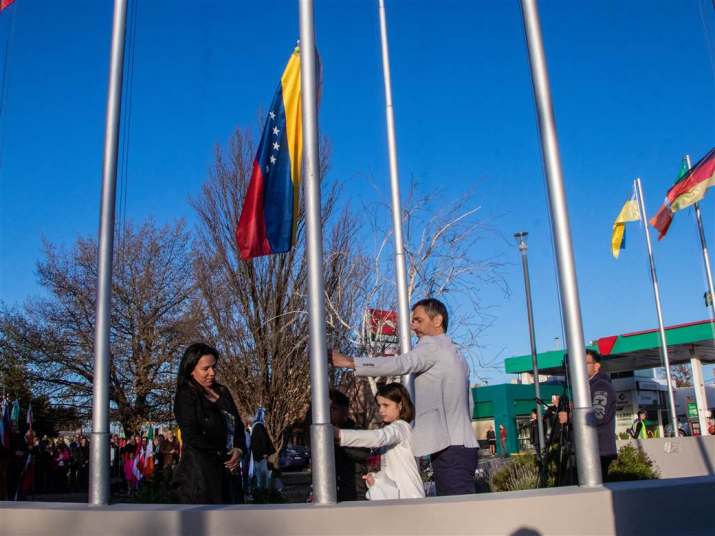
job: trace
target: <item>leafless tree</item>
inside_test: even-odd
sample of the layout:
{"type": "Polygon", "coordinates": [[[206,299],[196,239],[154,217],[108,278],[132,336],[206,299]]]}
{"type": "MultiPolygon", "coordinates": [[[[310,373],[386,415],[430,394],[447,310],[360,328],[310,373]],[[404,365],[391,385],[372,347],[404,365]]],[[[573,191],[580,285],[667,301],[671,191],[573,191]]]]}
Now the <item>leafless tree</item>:
{"type": "MultiPolygon", "coordinates": [[[[237,130],[225,150],[217,148],[214,167],[198,198],[191,201],[200,219],[194,253],[195,274],[206,319],[203,328],[206,337],[214,341],[223,355],[221,379],[232,391],[240,411],[249,417],[261,406],[267,409],[266,428],[279,452],[286,429],[304,418],[310,399],[310,372],[308,352],[307,271],[303,212],[299,213],[295,246],[287,253],[258,258],[248,261],[241,260],[235,237],[235,230],[251,174],[255,145],[241,130],[237,130]]],[[[359,280],[366,271],[366,264],[357,252],[354,242],[355,219],[346,209],[336,215],[335,207],[340,189],[335,185],[324,189],[321,218],[324,231],[324,279],[327,333],[331,346],[345,344],[346,318],[351,320],[358,305],[350,289],[352,282],[359,280]]],[[[328,157],[327,144],[323,140],[321,156],[321,178],[326,176],[328,157]]]]}
{"type": "Polygon", "coordinates": [[[671,365],[671,374],[676,388],[677,387],[689,387],[693,385],[692,375],[692,371],[690,366],[686,364],[679,364],[677,365],[671,365]]]}
{"type": "MultiPolygon", "coordinates": [[[[504,275],[505,263],[500,257],[484,257],[479,255],[479,242],[490,236],[500,239],[498,232],[480,216],[480,207],[474,203],[471,191],[456,199],[440,189],[424,194],[413,180],[402,208],[402,218],[408,297],[409,303],[425,297],[445,298],[459,304],[458,314],[451,314],[449,332],[471,361],[477,376],[482,369],[495,367],[498,355],[488,359],[479,358],[479,335],[492,324],[495,318],[481,297],[485,286],[495,286],[508,295],[509,289],[504,275]]],[[[364,210],[363,213],[370,216],[368,226],[375,241],[369,277],[363,279],[365,287],[355,292],[363,304],[363,311],[369,307],[397,310],[397,297],[392,225],[388,218],[391,208],[383,201],[380,210],[364,210]]],[[[379,355],[384,352],[384,345],[379,341],[371,341],[369,335],[369,316],[362,316],[356,325],[351,325],[352,345],[365,355],[379,355]]],[[[346,391],[358,389],[349,375],[340,378],[346,391]]],[[[373,393],[376,384],[372,382],[373,393]]]]}
{"type": "MultiPolygon", "coordinates": [[[[121,423],[126,433],[131,433],[148,420],[159,421],[171,418],[171,403],[173,396],[177,359],[183,346],[196,337],[199,318],[193,303],[194,288],[190,260],[190,238],[183,222],[160,227],[150,221],[137,228],[128,223],[116,243],[112,283],[110,393],[112,417],[121,423]]],[[[58,403],[78,408],[83,416],[87,416],[91,407],[92,385],[94,378],[94,340],[96,317],[97,259],[97,241],[89,238],[79,238],[68,253],[49,243],[45,245],[45,257],[37,266],[40,284],[48,291],[48,298],[31,300],[21,311],[4,311],[0,317],[0,353],[17,357],[25,367],[34,392],[45,394],[58,403]]]]}

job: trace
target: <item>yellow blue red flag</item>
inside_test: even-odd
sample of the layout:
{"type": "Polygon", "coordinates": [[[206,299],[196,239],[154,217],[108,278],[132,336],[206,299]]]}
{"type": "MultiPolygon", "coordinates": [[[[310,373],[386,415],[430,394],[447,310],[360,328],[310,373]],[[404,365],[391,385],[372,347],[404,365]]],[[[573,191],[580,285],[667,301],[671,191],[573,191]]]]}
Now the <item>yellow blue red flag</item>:
{"type": "Polygon", "coordinates": [[[634,191],[632,198],[625,202],[614,223],[612,229],[612,235],[611,242],[612,254],[614,258],[618,259],[621,250],[625,248],[625,223],[640,220],[640,212],[634,191]]]}
{"type": "Polygon", "coordinates": [[[298,209],[299,189],[301,178],[303,141],[302,134],[300,56],[297,46],[288,62],[270,107],[257,153],[254,160],[251,178],[236,229],[236,238],[242,260],[248,260],[254,257],[287,252],[295,242],[298,209]]]}

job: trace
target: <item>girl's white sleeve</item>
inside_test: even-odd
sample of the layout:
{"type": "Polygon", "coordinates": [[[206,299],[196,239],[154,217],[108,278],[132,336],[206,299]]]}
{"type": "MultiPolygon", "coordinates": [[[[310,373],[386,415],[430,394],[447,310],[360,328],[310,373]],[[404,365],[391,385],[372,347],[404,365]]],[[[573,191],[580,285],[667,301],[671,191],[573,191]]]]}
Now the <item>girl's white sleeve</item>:
{"type": "Polygon", "coordinates": [[[351,447],[363,447],[374,448],[395,445],[408,438],[409,430],[409,425],[404,421],[398,420],[380,429],[374,430],[356,430],[340,429],[340,445],[351,447]]]}

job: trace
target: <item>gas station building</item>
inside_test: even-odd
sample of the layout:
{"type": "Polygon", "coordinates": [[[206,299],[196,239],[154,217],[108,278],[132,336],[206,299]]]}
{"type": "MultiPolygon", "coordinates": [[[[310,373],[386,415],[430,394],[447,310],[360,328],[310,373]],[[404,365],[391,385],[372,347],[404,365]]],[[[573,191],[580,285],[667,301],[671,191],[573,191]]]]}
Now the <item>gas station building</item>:
{"type": "MultiPolygon", "coordinates": [[[[667,386],[664,380],[657,380],[652,371],[662,366],[659,330],[650,330],[603,337],[592,342],[588,347],[602,354],[601,367],[610,375],[617,394],[616,421],[616,434],[623,436],[636,417],[639,408],[646,409],[648,433],[654,437],[663,437],[670,420],[667,405],[667,386]]],[[[715,323],[709,320],[665,327],[670,365],[688,365],[692,373],[692,387],[674,388],[679,427],[689,434],[696,435],[707,434],[707,423],[715,406],[715,384],[705,385],[702,365],[715,363],[715,323]]],[[[531,354],[509,357],[505,361],[505,372],[519,375],[520,383],[475,387],[472,392],[474,401],[474,428],[478,438],[483,442],[489,426],[494,426],[499,444],[498,428],[501,423],[507,430],[506,450],[511,453],[529,449],[528,426],[529,414],[535,406],[531,354]],[[527,383],[520,380],[527,376],[527,383]]],[[[540,383],[541,399],[549,403],[552,395],[564,393],[565,350],[556,350],[536,354],[540,377],[549,377],[548,381],[540,383]]]]}

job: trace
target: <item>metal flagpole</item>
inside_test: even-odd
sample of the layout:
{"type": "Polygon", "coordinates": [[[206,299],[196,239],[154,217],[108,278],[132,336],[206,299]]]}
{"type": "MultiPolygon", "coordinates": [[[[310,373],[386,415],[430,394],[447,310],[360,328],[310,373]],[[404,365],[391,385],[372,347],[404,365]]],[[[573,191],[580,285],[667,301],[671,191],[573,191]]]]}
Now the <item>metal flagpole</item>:
{"type": "Polygon", "coordinates": [[[595,428],[586,424],[592,412],[590,393],[585,362],[585,349],[568,211],[565,195],[555,123],[552,106],[549,81],[536,0],[521,0],[538,119],[545,167],[552,225],[555,239],[560,291],[568,350],[569,372],[573,395],[573,426],[579,482],[581,486],[598,486],[602,483],[598,444],[595,428]]]}
{"type": "MultiPolygon", "coordinates": [[[[706,398],[701,359],[695,355],[694,350],[691,350],[691,366],[699,420],[702,435],[708,435],[707,420],[708,407],[706,398]]],[[[703,257],[708,288],[708,293],[706,296],[706,305],[709,306],[710,317],[711,321],[715,321],[715,293],[706,240],[699,202],[695,202],[694,208],[703,257]]],[[[685,155],[686,164],[689,171],[692,167],[691,160],[689,155],[685,155]]]]}
{"type": "Polygon", "coordinates": [[[93,418],[90,448],[89,505],[96,506],[109,504],[110,496],[109,409],[110,330],[111,316],[111,292],[116,190],[117,158],[123,73],[125,32],[126,26],[126,0],[115,0],[114,7],[106,117],[99,238],[99,256],[95,340],[95,362],[93,380],[93,418]]]}
{"type": "MultiPolygon", "coordinates": [[[[711,320],[715,320],[715,293],[712,274],[709,257],[701,214],[699,202],[694,203],[695,215],[699,233],[705,268],[708,287],[708,294],[709,300],[705,301],[709,304],[710,316],[711,320]]],[[[688,170],[692,169],[690,155],[685,155],[685,158],[688,170]]]]}
{"type": "Polygon", "coordinates": [[[541,459],[545,445],[544,429],[543,425],[538,366],[533,313],[533,308],[527,254],[528,247],[526,242],[527,232],[518,232],[513,235],[517,240],[518,245],[521,255],[525,289],[528,318],[531,354],[532,358],[532,366],[534,378],[534,386],[536,402],[537,419],[538,441],[536,452],[537,458],[541,459]]]}
{"type": "Polygon", "coordinates": [[[634,182],[638,198],[640,215],[645,235],[649,259],[650,273],[652,282],[657,314],[661,346],[661,350],[666,371],[666,377],[668,392],[668,398],[669,402],[674,436],[677,436],[678,423],[677,419],[669,357],[661,307],[659,288],[653,255],[641,183],[640,178],[636,178],[634,182]]]}
{"type": "MultiPolygon", "coordinates": [[[[402,230],[399,177],[398,172],[396,142],[392,97],[390,66],[386,18],[384,0],[378,0],[380,21],[381,42],[386,108],[386,122],[389,160],[393,227],[395,247],[395,266],[398,297],[398,309],[400,344],[400,349],[403,354],[409,352],[411,347],[410,328],[410,314],[402,230]]],[[[414,401],[414,379],[412,374],[407,374],[402,377],[402,382],[406,387],[414,401]]]]}
{"type": "Polygon", "coordinates": [[[333,428],[330,421],[327,348],[325,336],[324,287],[322,268],[322,242],[317,112],[316,65],[313,0],[299,0],[303,142],[304,140],[304,194],[306,226],[306,252],[308,264],[309,326],[309,337],[312,402],[311,449],[314,501],[319,504],[335,504],[337,499],[336,493],[333,428]]]}

